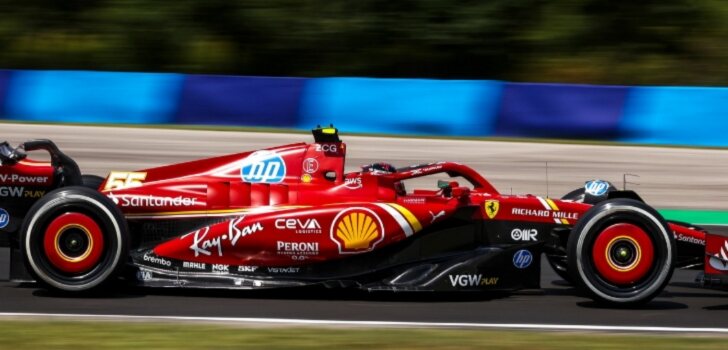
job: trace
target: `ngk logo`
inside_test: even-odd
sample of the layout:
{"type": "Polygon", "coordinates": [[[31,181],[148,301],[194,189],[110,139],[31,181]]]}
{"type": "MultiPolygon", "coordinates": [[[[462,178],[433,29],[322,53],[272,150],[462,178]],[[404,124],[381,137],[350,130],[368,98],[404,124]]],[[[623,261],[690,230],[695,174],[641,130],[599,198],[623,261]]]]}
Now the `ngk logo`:
{"type": "Polygon", "coordinates": [[[536,229],[520,229],[516,228],[511,231],[511,238],[516,241],[536,241],[538,233],[536,229]]]}

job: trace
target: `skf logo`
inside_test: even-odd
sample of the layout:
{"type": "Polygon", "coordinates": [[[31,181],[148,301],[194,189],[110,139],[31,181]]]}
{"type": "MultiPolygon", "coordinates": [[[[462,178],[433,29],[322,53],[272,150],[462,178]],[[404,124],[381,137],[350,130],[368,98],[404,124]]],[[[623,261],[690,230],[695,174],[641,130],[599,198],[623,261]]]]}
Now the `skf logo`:
{"type": "Polygon", "coordinates": [[[286,175],[286,166],[281,156],[271,151],[258,151],[251,154],[243,160],[241,170],[241,176],[244,181],[251,183],[278,183],[283,181],[286,175]]]}
{"type": "Polygon", "coordinates": [[[147,173],[143,172],[111,172],[108,177],[104,189],[105,191],[112,190],[117,190],[126,188],[137,187],[141,186],[146,178],[147,173]]]}
{"type": "Polygon", "coordinates": [[[495,218],[499,210],[500,205],[498,200],[486,200],[484,205],[485,211],[488,217],[488,218],[492,219],[495,218]]]}
{"type": "Polygon", "coordinates": [[[498,284],[499,277],[483,277],[482,274],[477,274],[475,275],[449,275],[449,277],[452,287],[465,287],[488,286],[493,286],[498,284]]]}
{"type": "Polygon", "coordinates": [[[536,229],[520,229],[516,228],[511,231],[511,238],[515,241],[536,241],[538,233],[536,229]]]}
{"type": "Polygon", "coordinates": [[[372,210],[365,208],[352,208],[343,211],[336,216],[332,224],[330,237],[339,246],[339,252],[343,254],[350,253],[357,253],[371,251],[384,237],[384,227],[380,219],[372,210]]]}

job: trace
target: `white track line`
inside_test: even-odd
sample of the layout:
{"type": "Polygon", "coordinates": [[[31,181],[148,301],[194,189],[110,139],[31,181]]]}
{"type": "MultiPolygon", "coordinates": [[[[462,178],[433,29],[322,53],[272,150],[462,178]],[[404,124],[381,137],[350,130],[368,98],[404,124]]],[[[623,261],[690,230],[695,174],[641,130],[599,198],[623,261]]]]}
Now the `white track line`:
{"type": "Polygon", "coordinates": [[[596,331],[619,332],[639,332],[700,333],[713,333],[728,334],[728,328],[686,327],[627,326],[577,325],[542,324],[508,324],[486,323],[436,322],[371,321],[327,320],[274,318],[240,318],[218,317],[168,316],[111,315],[76,314],[36,313],[10,313],[4,312],[0,314],[1,319],[42,319],[129,321],[158,321],[181,322],[222,323],[229,325],[234,324],[316,326],[354,326],[377,327],[426,328],[468,328],[491,329],[520,329],[558,331],[596,331]]]}

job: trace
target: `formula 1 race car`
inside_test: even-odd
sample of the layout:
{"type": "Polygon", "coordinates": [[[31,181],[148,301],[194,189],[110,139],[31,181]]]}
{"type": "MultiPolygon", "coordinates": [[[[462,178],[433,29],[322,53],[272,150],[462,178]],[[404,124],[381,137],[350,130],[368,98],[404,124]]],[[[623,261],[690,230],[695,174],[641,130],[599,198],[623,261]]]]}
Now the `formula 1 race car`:
{"type": "Polygon", "coordinates": [[[29,141],[13,150],[6,142],[0,146],[0,244],[11,248],[10,276],[14,280],[33,279],[43,287],[68,292],[94,291],[121,279],[141,286],[245,289],[304,286],[347,287],[369,290],[410,291],[505,291],[539,287],[542,252],[560,276],[577,285],[596,301],[621,305],[648,302],[665,288],[675,267],[700,267],[714,257],[725,266],[727,253],[705,256],[706,231],[686,224],[667,222],[633,191],[620,191],[606,181],[594,180],[560,200],[530,195],[503,195],[471,167],[452,162],[439,162],[398,169],[386,163],[373,164],[351,173],[344,173],[346,147],[333,127],[313,129],[314,144],[294,144],[136,171],[114,171],[105,178],[82,175],[77,164],[48,140],[29,141]],[[406,190],[405,181],[425,176],[443,176],[432,189],[406,190]],[[27,160],[25,151],[46,150],[52,155],[50,163],[27,160]]]}

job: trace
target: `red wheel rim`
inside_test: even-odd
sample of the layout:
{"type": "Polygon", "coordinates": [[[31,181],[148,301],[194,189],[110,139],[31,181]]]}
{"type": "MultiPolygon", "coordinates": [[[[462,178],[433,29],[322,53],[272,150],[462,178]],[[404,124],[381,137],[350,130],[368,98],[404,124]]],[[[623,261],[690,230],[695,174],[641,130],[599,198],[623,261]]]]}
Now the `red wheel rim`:
{"type": "Polygon", "coordinates": [[[592,251],[592,259],[595,267],[600,276],[608,282],[618,285],[628,285],[638,282],[647,275],[654,262],[654,245],[648,234],[638,226],[626,223],[618,223],[605,228],[596,239],[592,251]]]}
{"type": "Polygon", "coordinates": [[[99,261],[104,250],[104,240],[101,228],[90,216],[76,212],[70,212],[61,215],[54,219],[46,228],[43,240],[44,252],[51,265],[60,271],[71,274],[80,274],[91,270],[99,261]],[[87,243],[82,244],[80,250],[70,253],[66,251],[73,248],[76,240],[87,243]]]}

